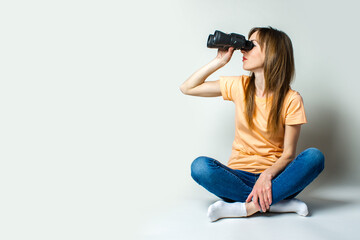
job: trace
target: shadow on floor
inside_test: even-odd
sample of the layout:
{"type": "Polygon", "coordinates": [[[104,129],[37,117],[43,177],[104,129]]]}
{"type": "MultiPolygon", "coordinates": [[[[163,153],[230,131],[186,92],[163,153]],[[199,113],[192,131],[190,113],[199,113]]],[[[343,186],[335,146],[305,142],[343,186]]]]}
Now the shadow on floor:
{"type": "Polygon", "coordinates": [[[309,211],[314,213],[321,212],[327,210],[337,208],[341,208],[346,207],[349,205],[354,204],[357,202],[356,201],[332,199],[321,197],[308,197],[303,199],[303,201],[308,205],[309,211]]]}
{"type": "MultiPolygon", "coordinates": [[[[343,200],[331,199],[323,197],[305,196],[299,197],[301,198],[295,197],[298,199],[305,202],[307,205],[309,210],[309,214],[306,216],[309,217],[320,212],[326,211],[330,209],[341,208],[346,207],[353,204],[356,205],[356,201],[343,200]]],[[[274,213],[268,212],[264,213],[258,212],[251,216],[252,217],[270,217],[275,216],[279,214],[285,214],[283,213],[274,213]]],[[[204,210],[207,209],[212,204],[221,199],[210,199],[206,200],[203,206],[204,206],[204,210]]]]}

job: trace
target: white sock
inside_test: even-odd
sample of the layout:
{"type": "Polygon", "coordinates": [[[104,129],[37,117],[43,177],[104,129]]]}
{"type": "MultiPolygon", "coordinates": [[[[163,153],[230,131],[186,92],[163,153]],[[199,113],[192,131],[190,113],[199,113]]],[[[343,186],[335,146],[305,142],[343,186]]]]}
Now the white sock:
{"type": "Polygon", "coordinates": [[[221,218],[230,217],[245,217],[247,216],[246,207],[244,202],[238,202],[228,203],[221,200],[220,200],[209,206],[208,211],[208,216],[212,222],[217,220],[221,218]]]}
{"type": "Polygon", "coordinates": [[[301,216],[305,216],[308,215],[308,208],[306,204],[298,199],[294,198],[292,199],[285,199],[278,202],[277,203],[270,206],[269,212],[295,212],[301,216]]]}

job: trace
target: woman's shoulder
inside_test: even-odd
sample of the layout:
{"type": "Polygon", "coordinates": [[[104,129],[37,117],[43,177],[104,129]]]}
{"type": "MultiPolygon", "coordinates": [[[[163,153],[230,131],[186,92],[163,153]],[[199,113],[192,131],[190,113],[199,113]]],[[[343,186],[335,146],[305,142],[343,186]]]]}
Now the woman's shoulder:
{"type": "Polygon", "coordinates": [[[238,75],[236,76],[220,76],[220,79],[228,80],[237,81],[242,81],[246,80],[248,76],[244,75],[238,75]]]}
{"type": "Polygon", "coordinates": [[[302,101],[302,97],[300,93],[297,91],[291,88],[290,88],[287,93],[285,97],[285,103],[290,104],[290,102],[294,101],[295,99],[298,100],[302,101]]]}
{"type": "Polygon", "coordinates": [[[292,97],[302,96],[301,95],[298,91],[297,91],[293,89],[292,90],[291,86],[287,94],[292,97]]]}
{"type": "Polygon", "coordinates": [[[247,81],[250,81],[250,76],[246,75],[242,75],[240,76],[244,86],[245,85],[249,82],[247,81]]]}
{"type": "Polygon", "coordinates": [[[246,75],[239,75],[235,76],[221,76],[219,77],[220,81],[225,83],[226,82],[233,84],[234,84],[239,87],[242,86],[242,87],[246,86],[247,82],[249,81],[250,77],[246,75]]]}

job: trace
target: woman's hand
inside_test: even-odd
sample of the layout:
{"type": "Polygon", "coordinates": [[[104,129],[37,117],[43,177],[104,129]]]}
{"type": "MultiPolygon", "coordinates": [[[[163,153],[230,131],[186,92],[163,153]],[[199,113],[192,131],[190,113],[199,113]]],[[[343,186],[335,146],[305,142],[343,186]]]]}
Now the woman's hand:
{"type": "Polygon", "coordinates": [[[257,208],[262,210],[264,212],[269,209],[270,205],[272,202],[272,194],[271,189],[272,191],[271,184],[271,176],[269,175],[265,172],[263,172],[259,177],[254,186],[251,192],[246,200],[246,202],[250,202],[253,198],[253,201],[257,208]],[[261,206],[259,206],[259,201],[260,203],[261,206]]]}
{"type": "Polygon", "coordinates": [[[219,47],[217,55],[215,59],[220,62],[221,62],[222,66],[223,65],[227,64],[230,60],[232,56],[234,51],[234,47],[230,47],[226,50],[224,49],[220,49],[219,47]]]}

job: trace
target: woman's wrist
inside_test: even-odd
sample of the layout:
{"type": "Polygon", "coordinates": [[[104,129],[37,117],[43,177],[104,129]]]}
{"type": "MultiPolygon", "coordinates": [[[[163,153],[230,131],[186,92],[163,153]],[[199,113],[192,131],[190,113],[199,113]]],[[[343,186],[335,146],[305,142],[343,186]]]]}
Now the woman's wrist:
{"type": "Polygon", "coordinates": [[[263,171],[261,175],[263,175],[264,178],[272,180],[274,176],[274,174],[270,171],[266,169],[267,170],[263,171]]]}
{"type": "Polygon", "coordinates": [[[216,69],[219,69],[226,65],[226,62],[223,62],[221,59],[215,58],[210,62],[216,69]]]}

